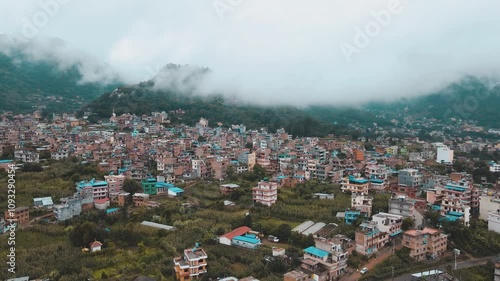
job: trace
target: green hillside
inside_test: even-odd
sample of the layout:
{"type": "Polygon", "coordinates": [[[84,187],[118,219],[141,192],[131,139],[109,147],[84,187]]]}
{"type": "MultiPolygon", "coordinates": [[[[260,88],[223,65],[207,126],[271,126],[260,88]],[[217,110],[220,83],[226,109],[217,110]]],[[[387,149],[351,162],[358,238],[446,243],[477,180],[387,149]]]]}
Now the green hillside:
{"type": "MultiPolygon", "coordinates": [[[[191,75],[185,76],[179,81],[175,81],[170,88],[159,89],[153,80],[134,85],[119,88],[102,96],[84,108],[83,111],[90,111],[96,113],[99,118],[109,118],[113,109],[118,114],[127,113],[148,114],[154,111],[168,111],[180,108],[187,111],[185,115],[180,116],[181,120],[172,119],[176,122],[181,122],[192,126],[202,117],[206,118],[212,123],[221,122],[225,125],[236,124],[244,124],[251,128],[266,127],[271,130],[283,128],[294,135],[303,136],[323,136],[329,133],[341,133],[346,131],[341,127],[319,121],[304,111],[291,106],[275,106],[271,107],[251,105],[227,100],[222,95],[198,96],[190,85],[208,70],[200,68],[200,71],[194,71],[191,75]]],[[[169,65],[163,71],[171,72],[177,70],[182,71],[185,66],[169,65]]]]}
{"type": "Polygon", "coordinates": [[[68,112],[78,110],[85,104],[98,97],[104,92],[113,89],[117,85],[105,85],[98,83],[87,83],[83,84],[79,83],[82,77],[76,65],[66,70],[61,70],[55,62],[36,61],[36,62],[28,60],[20,53],[8,56],[0,52],[0,101],[0,111],[11,111],[15,113],[25,113],[32,112],[37,109],[41,109],[45,112],[53,113],[68,112]]]}

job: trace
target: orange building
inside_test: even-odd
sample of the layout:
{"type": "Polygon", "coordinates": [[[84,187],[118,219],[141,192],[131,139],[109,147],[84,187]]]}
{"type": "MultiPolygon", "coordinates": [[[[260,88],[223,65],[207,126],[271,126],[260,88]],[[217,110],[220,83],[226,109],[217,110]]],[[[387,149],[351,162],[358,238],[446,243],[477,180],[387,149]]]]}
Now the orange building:
{"type": "Polygon", "coordinates": [[[403,233],[403,246],[409,248],[411,257],[418,261],[422,260],[428,257],[431,258],[435,258],[441,255],[446,251],[447,245],[447,235],[443,234],[440,230],[426,227],[422,230],[409,230],[403,233]]]}
{"type": "Polygon", "coordinates": [[[12,210],[6,210],[4,214],[4,217],[7,222],[13,221],[11,222],[15,223],[20,224],[25,224],[29,222],[29,207],[19,207],[12,210]]]}
{"type": "Polygon", "coordinates": [[[363,161],[364,159],[364,151],[363,151],[359,149],[354,149],[353,152],[354,152],[354,156],[355,160],[359,161],[363,161]]]}
{"type": "Polygon", "coordinates": [[[184,249],[184,256],[174,258],[174,269],[176,274],[176,278],[181,281],[189,281],[193,279],[193,277],[197,278],[201,275],[207,272],[207,259],[208,257],[206,253],[202,248],[196,246],[192,249],[184,249]]]}

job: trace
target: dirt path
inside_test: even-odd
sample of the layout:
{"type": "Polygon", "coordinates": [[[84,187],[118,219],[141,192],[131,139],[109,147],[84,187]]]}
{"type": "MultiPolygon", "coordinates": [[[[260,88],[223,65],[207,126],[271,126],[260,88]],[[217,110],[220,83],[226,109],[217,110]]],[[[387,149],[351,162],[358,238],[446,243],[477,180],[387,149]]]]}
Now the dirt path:
{"type": "MultiPolygon", "coordinates": [[[[372,270],[375,266],[391,256],[392,254],[392,247],[384,247],[381,251],[377,252],[376,257],[371,259],[364,265],[360,266],[360,268],[366,267],[368,270],[372,270]]],[[[345,281],[355,281],[360,279],[362,275],[362,274],[358,272],[355,272],[349,276],[345,276],[340,279],[340,280],[345,281]]],[[[403,247],[401,245],[397,245],[395,249],[396,250],[397,250],[403,247]]]]}

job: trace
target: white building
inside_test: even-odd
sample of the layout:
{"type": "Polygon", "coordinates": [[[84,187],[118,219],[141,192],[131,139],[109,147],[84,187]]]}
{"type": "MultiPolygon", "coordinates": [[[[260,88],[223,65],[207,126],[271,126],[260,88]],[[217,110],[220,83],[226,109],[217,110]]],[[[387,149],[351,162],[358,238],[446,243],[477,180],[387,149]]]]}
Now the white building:
{"type": "Polygon", "coordinates": [[[24,163],[38,163],[39,161],[39,154],[35,152],[22,150],[15,150],[14,155],[15,160],[20,161],[24,163]]]}
{"type": "Polygon", "coordinates": [[[381,212],[372,216],[372,221],[376,222],[377,226],[380,231],[388,233],[390,235],[396,235],[402,232],[401,228],[402,226],[403,217],[402,215],[398,215],[381,212]]]}
{"type": "Polygon", "coordinates": [[[452,163],[453,161],[454,154],[453,150],[449,149],[449,147],[442,145],[444,146],[439,146],[437,147],[437,151],[436,162],[439,163],[452,163]]]}
{"type": "Polygon", "coordinates": [[[56,151],[51,153],[51,158],[57,160],[65,159],[69,157],[70,151],[69,153],[69,149],[59,149],[56,151]]]}
{"type": "Polygon", "coordinates": [[[498,164],[494,162],[490,162],[489,166],[490,172],[500,172],[500,164],[498,164]]]}
{"type": "Polygon", "coordinates": [[[372,212],[372,207],[373,197],[365,195],[354,193],[353,193],[351,197],[351,206],[353,209],[357,209],[367,214],[368,217],[370,217],[372,212]]]}
{"type": "Polygon", "coordinates": [[[479,214],[479,218],[483,220],[487,220],[489,213],[497,210],[500,209],[500,194],[496,194],[495,196],[485,195],[480,196],[479,209],[480,207],[479,214]]]}
{"type": "Polygon", "coordinates": [[[500,210],[498,210],[494,212],[490,212],[488,216],[488,230],[500,233],[500,210]]]}

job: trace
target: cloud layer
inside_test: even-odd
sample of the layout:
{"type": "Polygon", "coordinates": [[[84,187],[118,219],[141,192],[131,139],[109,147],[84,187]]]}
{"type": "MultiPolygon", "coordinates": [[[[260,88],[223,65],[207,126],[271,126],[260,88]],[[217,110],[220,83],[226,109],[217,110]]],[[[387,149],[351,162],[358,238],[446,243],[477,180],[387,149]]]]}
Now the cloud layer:
{"type": "MultiPolygon", "coordinates": [[[[153,0],[144,2],[111,0],[107,1],[43,0],[29,4],[13,0],[0,1],[0,32],[22,34],[28,22],[36,22],[35,16],[44,11],[49,15],[47,23],[37,27],[37,37],[46,36],[59,38],[109,64],[122,73],[127,82],[132,83],[151,78],[167,63],[189,64],[208,67],[213,71],[200,89],[204,94],[215,90],[250,101],[262,104],[274,103],[300,105],[313,104],[355,104],[369,100],[390,100],[400,97],[421,95],[438,90],[466,75],[496,77],[500,66],[500,40],[496,35],[500,25],[500,2],[492,0],[481,1],[481,5],[470,1],[445,0],[441,1],[379,0],[367,1],[313,0],[309,1],[291,0],[218,0],[196,1],[153,0]],[[50,10],[46,4],[51,2],[60,5],[50,10]]],[[[59,58],[63,60],[72,56],[67,54],[59,58]]]]}

